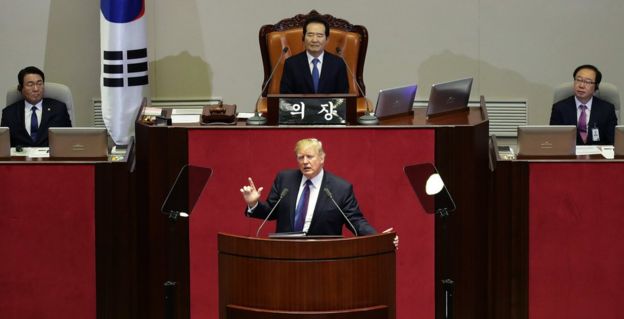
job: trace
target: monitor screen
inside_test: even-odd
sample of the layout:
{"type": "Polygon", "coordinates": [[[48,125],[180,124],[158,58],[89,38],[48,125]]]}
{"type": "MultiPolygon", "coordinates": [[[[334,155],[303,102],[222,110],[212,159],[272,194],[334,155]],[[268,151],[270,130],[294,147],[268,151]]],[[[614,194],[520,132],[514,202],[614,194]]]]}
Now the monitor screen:
{"type": "Polygon", "coordinates": [[[536,125],[532,126],[518,126],[518,156],[544,156],[567,157],[574,157],[576,149],[576,126],[572,125],[557,125],[553,126],[541,125],[536,125]]]}
{"type": "Polygon", "coordinates": [[[398,115],[407,114],[412,110],[417,87],[417,85],[409,85],[407,86],[381,90],[379,93],[375,110],[375,116],[379,118],[385,118],[398,115]]]}
{"type": "Polygon", "coordinates": [[[212,173],[212,169],[203,167],[190,165],[185,165],[180,171],[163,204],[161,208],[161,211],[166,214],[177,213],[190,215],[206,184],[212,173]]]}
{"type": "Polygon", "coordinates": [[[50,152],[50,157],[71,158],[104,158],[108,156],[108,140],[106,128],[92,127],[50,127],[48,131],[50,152]]]}
{"type": "Polygon", "coordinates": [[[449,82],[434,84],[431,89],[427,110],[427,116],[431,117],[457,111],[467,110],[473,79],[471,78],[467,78],[449,82]]]}

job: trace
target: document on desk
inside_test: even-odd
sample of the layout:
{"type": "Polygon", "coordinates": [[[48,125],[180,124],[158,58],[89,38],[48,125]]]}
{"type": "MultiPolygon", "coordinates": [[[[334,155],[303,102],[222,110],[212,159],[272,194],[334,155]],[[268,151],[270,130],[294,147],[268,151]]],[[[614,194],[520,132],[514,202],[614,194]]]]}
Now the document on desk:
{"type": "Polygon", "coordinates": [[[583,155],[601,155],[607,159],[613,159],[614,155],[613,146],[607,145],[576,145],[576,156],[583,155]]]}
{"type": "Polygon", "coordinates": [[[240,112],[237,114],[237,118],[243,119],[247,119],[252,117],[256,114],[253,112],[240,112]]]}
{"type": "Polygon", "coordinates": [[[160,116],[162,112],[162,108],[154,107],[145,107],[144,110],[143,115],[148,116],[160,116]]]}
{"type": "Polygon", "coordinates": [[[50,157],[49,154],[49,148],[47,147],[24,147],[21,152],[17,152],[16,148],[11,148],[11,156],[19,157],[22,156],[32,158],[46,158],[50,157]]]}
{"type": "Polygon", "coordinates": [[[200,121],[200,115],[188,114],[181,114],[179,115],[171,115],[172,124],[197,123],[201,122],[200,121]]]}
{"type": "Polygon", "coordinates": [[[577,145],[576,148],[576,155],[600,155],[602,154],[601,150],[598,146],[590,145],[577,145]]]}

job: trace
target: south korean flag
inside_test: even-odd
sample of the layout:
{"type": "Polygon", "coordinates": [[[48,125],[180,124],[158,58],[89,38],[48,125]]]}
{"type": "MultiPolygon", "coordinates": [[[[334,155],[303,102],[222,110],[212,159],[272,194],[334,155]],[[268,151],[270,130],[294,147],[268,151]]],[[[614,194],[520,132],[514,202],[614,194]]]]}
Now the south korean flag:
{"type": "Polygon", "coordinates": [[[102,59],[101,82],[102,115],[109,133],[116,144],[121,145],[127,145],[130,137],[134,135],[134,122],[148,84],[148,67],[146,31],[145,6],[144,0],[101,0],[101,17],[100,22],[102,59]]]}

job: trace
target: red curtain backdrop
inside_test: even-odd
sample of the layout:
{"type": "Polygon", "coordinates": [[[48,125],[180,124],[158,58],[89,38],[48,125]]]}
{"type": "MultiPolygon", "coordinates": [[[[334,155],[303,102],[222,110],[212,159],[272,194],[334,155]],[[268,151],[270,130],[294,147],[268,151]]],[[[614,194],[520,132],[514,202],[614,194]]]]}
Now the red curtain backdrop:
{"type": "Polygon", "coordinates": [[[12,165],[0,165],[0,267],[0,317],[4,319],[45,318],[96,318],[96,292],[95,279],[94,168],[88,165],[12,165]]]}
{"type": "Polygon", "coordinates": [[[624,229],[624,167],[623,163],[534,163],[530,163],[529,222],[529,319],[552,318],[580,319],[593,318],[622,318],[621,307],[624,300],[624,237],[622,233],[624,229]]]}
{"type": "MultiPolygon", "coordinates": [[[[264,187],[263,198],[267,196],[276,173],[280,170],[297,167],[293,149],[296,141],[302,138],[315,137],[322,141],[326,152],[325,169],[352,182],[361,209],[370,222],[379,232],[393,226],[400,237],[400,248],[397,253],[397,318],[434,318],[434,218],[422,211],[403,171],[405,165],[434,161],[435,133],[430,129],[378,129],[320,128],[292,129],[277,129],[229,130],[189,130],[189,163],[212,168],[213,174],[190,218],[191,318],[218,318],[218,273],[216,236],[219,231],[254,237],[261,220],[244,217],[244,205],[239,189],[247,182],[247,177],[252,177],[256,185],[264,187]]],[[[263,228],[262,237],[275,230],[274,222],[270,222],[263,228]]],[[[345,236],[350,236],[350,232],[344,230],[345,236]]]]}

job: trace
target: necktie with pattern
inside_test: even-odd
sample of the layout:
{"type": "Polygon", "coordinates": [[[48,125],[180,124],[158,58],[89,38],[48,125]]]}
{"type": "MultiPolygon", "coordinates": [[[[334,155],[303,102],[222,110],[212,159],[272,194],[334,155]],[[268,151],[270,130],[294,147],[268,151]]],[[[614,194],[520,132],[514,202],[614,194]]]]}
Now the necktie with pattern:
{"type": "Polygon", "coordinates": [[[579,107],[581,110],[580,115],[578,121],[577,128],[584,143],[586,143],[588,134],[587,129],[587,117],[586,113],[587,107],[586,105],[580,105],[579,107]]]}
{"type": "Polygon", "coordinates": [[[298,203],[296,208],[295,217],[294,231],[302,231],[305,222],[308,206],[310,189],[310,185],[313,183],[309,180],[307,180],[304,187],[302,192],[298,203]]]}

